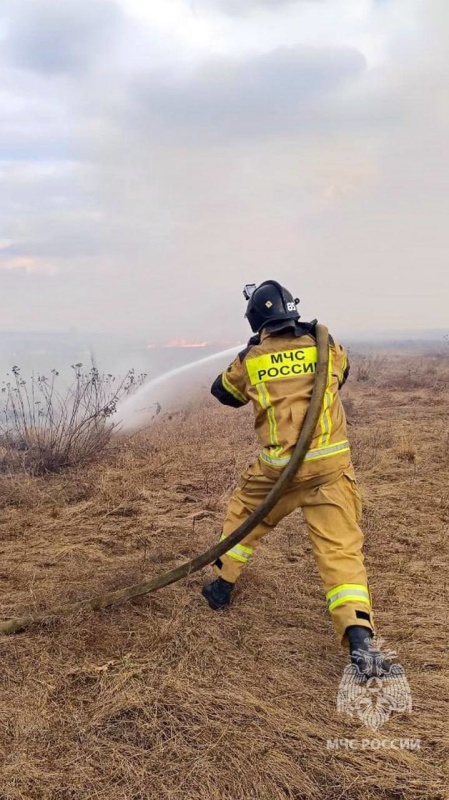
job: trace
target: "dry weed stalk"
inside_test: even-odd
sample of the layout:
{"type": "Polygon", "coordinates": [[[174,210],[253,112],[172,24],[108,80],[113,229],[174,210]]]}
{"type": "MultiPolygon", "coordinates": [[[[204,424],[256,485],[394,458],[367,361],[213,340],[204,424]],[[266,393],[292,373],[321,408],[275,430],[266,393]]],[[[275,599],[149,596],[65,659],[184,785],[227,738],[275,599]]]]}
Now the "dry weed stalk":
{"type": "Polygon", "coordinates": [[[28,381],[23,378],[18,367],[14,365],[10,380],[4,382],[1,390],[0,419],[0,464],[3,470],[24,470],[32,474],[55,472],[70,466],[91,463],[104,451],[117,424],[111,421],[119,400],[139,386],[146,376],[140,375],[136,377],[132,369],[120,381],[111,374],[100,373],[94,363],[86,370],[80,362],[72,366],[74,377],[69,386],[61,386],[62,381],[58,372],[52,369],[50,379],[43,375],[32,375],[28,381]]]}
{"type": "Polygon", "coordinates": [[[396,454],[398,459],[412,463],[416,462],[417,450],[415,445],[406,434],[402,434],[400,438],[396,450],[396,454]]]}

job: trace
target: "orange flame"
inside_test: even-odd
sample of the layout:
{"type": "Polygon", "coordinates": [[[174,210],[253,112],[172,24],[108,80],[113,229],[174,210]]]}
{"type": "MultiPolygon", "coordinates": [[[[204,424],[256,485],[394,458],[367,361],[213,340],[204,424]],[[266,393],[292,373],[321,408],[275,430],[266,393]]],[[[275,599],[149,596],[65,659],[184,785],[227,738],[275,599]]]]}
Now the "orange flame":
{"type": "Polygon", "coordinates": [[[172,340],[165,345],[165,347],[174,348],[202,348],[208,345],[207,341],[198,342],[192,341],[188,341],[184,339],[176,339],[172,340]]]}

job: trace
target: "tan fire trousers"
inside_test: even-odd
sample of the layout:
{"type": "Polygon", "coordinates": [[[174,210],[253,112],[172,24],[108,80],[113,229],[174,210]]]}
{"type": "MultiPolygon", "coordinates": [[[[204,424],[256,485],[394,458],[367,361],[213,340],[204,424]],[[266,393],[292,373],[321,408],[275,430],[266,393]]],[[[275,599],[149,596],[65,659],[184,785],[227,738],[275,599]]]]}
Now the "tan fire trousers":
{"type": "MultiPolygon", "coordinates": [[[[268,515],[246,538],[220,558],[214,568],[215,573],[233,584],[253,554],[260,540],[283,518],[299,507],[302,509],[309,533],[316,561],[324,587],[328,608],[338,634],[343,641],[346,628],[351,625],[356,625],[373,628],[370,598],[362,553],[363,535],[358,525],[362,505],[352,466],[324,475],[303,479],[296,477],[273,510],[268,515]]],[[[262,465],[258,460],[242,474],[241,480],[230,500],[221,539],[228,537],[265,498],[279,476],[277,469],[262,465]]]]}

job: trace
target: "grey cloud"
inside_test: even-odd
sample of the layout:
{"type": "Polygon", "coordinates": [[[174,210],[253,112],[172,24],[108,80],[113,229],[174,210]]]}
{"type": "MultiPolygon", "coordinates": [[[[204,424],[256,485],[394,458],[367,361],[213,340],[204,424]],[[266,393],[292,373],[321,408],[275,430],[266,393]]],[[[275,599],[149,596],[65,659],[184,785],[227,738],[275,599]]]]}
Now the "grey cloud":
{"type": "Polygon", "coordinates": [[[35,218],[32,222],[28,221],[26,233],[17,240],[13,240],[11,246],[0,253],[0,263],[7,265],[15,259],[26,258],[34,259],[45,264],[45,260],[54,263],[58,263],[60,267],[64,268],[69,260],[103,255],[105,239],[101,224],[90,222],[88,213],[66,214],[63,219],[57,215],[52,215],[47,212],[35,218]]]}
{"type": "Polygon", "coordinates": [[[85,69],[92,60],[97,58],[98,53],[113,45],[122,15],[118,4],[113,0],[50,0],[35,0],[28,2],[21,0],[15,0],[4,7],[3,14],[7,27],[5,47],[7,53],[16,65],[48,75],[72,73],[85,69]]]}
{"type": "MultiPolygon", "coordinates": [[[[387,68],[366,70],[362,56],[352,49],[282,49],[243,61],[217,60],[175,79],[176,66],[158,73],[150,56],[128,67],[112,49],[105,71],[99,69],[91,39],[75,28],[76,56],[60,53],[50,66],[35,52],[37,73],[16,69],[16,81],[26,73],[28,83],[23,85],[24,104],[8,110],[8,149],[19,132],[36,161],[1,173],[0,256],[3,306],[2,325],[46,328],[72,324],[85,328],[143,332],[153,339],[187,336],[228,338],[246,335],[240,284],[276,276],[303,297],[303,316],[319,316],[333,328],[396,327],[397,321],[412,328],[423,301],[423,268],[429,293],[438,280],[438,293],[428,300],[420,324],[443,324],[447,314],[443,281],[447,283],[446,256],[448,244],[444,191],[449,175],[444,157],[447,128],[445,72],[419,32],[428,60],[423,68],[415,50],[408,62],[392,52],[387,68]],[[40,164],[44,146],[68,152],[67,162],[40,164]],[[33,106],[36,89],[43,99],[33,106]]],[[[14,41],[16,63],[26,63],[16,12],[9,45],[14,41]]],[[[111,29],[105,21],[98,42],[100,51],[111,29]]],[[[441,50],[446,55],[447,26],[441,26],[441,50]]],[[[65,14],[65,1],[52,4],[65,14]]],[[[248,1],[248,7],[269,7],[248,1]]]]}
{"type": "Polygon", "coordinates": [[[314,120],[321,117],[321,111],[326,99],[348,82],[360,76],[366,68],[365,58],[356,50],[349,48],[280,48],[273,52],[244,62],[230,62],[223,59],[207,64],[189,80],[170,84],[156,85],[153,77],[139,79],[127,87],[127,113],[132,126],[140,122],[166,136],[178,138],[180,130],[185,137],[190,132],[202,139],[212,136],[246,135],[263,136],[275,132],[307,129],[314,120]]]}
{"type": "Polygon", "coordinates": [[[20,73],[10,68],[3,68],[2,73],[2,88],[0,106],[0,159],[7,160],[30,158],[34,160],[42,158],[66,158],[70,137],[73,127],[65,99],[42,79],[30,73],[20,73]]]}
{"type": "Polygon", "coordinates": [[[0,217],[1,221],[0,236],[3,244],[0,250],[0,267],[18,263],[17,259],[43,259],[44,266],[46,259],[64,264],[72,258],[89,257],[104,252],[104,225],[96,209],[96,200],[88,170],[85,166],[74,161],[60,160],[36,160],[32,163],[17,159],[10,162],[4,161],[0,166],[0,217]]]}

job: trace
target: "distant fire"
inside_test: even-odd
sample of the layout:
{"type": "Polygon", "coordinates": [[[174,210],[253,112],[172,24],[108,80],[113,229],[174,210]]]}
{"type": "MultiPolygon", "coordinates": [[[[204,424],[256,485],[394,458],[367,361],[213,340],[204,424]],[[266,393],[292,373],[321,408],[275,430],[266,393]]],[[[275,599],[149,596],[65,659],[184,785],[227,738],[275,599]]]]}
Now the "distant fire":
{"type": "Polygon", "coordinates": [[[214,342],[210,341],[191,341],[183,339],[172,339],[168,343],[162,344],[149,343],[146,345],[147,349],[170,348],[203,348],[207,347],[218,348],[230,348],[242,344],[233,340],[217,341],[214,342]]]}
{"type": "Polygon", "coordinates": [[[165,347],[174,348],[203,348],[210,344],[206,341],[199,342],[182,339],[177,340],[172,340],[165,345],[165,347]]]}

